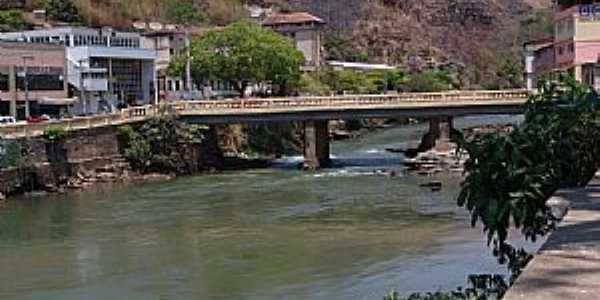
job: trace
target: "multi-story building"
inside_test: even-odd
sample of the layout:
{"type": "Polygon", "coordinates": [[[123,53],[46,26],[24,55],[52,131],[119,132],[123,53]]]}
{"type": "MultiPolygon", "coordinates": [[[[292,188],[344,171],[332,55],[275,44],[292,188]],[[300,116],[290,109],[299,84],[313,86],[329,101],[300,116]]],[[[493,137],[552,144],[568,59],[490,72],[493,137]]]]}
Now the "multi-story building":
{"type": "Polygon", "coordinates": [[[268,27],[281,34],[289,38],[293,41],[296,48],[304,54],[305,58],[305,63],[304,70],[309,71],[314,70],[322,65],[322,31],[325,21],[317,17],[305,12],[297,12],[295,13],[275,13],[268,16],[263,20],[262,25],[268,27]]]}
{"type": "Polygon", "coordinates": [[[525,72],[524,77],[526,81],[526,86],[528,90],[534,90],[537,86],[539,80],[545,77],[551,77],[554,71],[555,61],[554,38],[546,38],[528,42],[524,46],[524,58],[525,72]]]}
{"type": "Polygon", "coordinates": [[[68,109],[76,100],[68,98],[67,75],[65,47],[61,45],[47,44],[35,44],[19,42],[0,42],[0,115],[10,115],[21,119],[30,115],[48,114],[59,115],[69,113],[68,109]]]}
{"type": "Polygon", "coordinates": [[[193,89],[191,82],[185,78],[169,76],[168,69],[170,62],[185,49],[187,42],[187,38],[184,32],[172,30],[157,31],[142,33],[142,47],[156,52],[156,59],[155,63],[157,74],[159,94],[161,99],[178,100],[186,98],[185,91],[189,91],[193,89]]]}
{"type": "Polygon", "coordinates": [[[63,45],[66,49],[67,80],[72,94],[81,97],[75,105],[74,113],[85,114],[92,114],[104,111],[110,111],[121,105],[134,105],[147,104],[152,102],[154,91],[153,87],[155,67],[155,51],[141,48],[141,34],[129,32],[118,32],[108,28],[100,29],[73,27],[63,27],[50,29],[7,33],[0,33],[0,40],[10,40],[38,44],[50,44],[63,45]]]}
{"type": "Polygon", "coordinates": [[[191,70],[187,69],[183,76],[171,76],[168,71],[170,62],[179,55],[185,56],[186,47],[189,45],[189,38],[201,33],[195,31],[187,35],[184,31],[176,30],[161,30],[142,33],[142,48],[148,49],[156,53],[156,64],[159,94],[161,100],[190,100],[206,98],[215,98],[232,96],[237,95],[231,84],[215,80],[207,80],[200,82],[195,82],[192,77],[191,70]]]}
{"type": "MultiPolygon", "coordinates": [[[[589,0],[555,0],[554,35],[550,44],[544,42],[538,45],[534,42],[526,44],[525,50],[526,66],[526,73],[529,79],[546,74],[569,73],[577,80],[588,84],[593,87],[600,88],[600,67],[599,63],[600,47],[600,2],[589,0]],[[534,64],[537,68],[531,69],[534,64]]],[[[534,86],[527,84],[530,88],[534,86]]]]}

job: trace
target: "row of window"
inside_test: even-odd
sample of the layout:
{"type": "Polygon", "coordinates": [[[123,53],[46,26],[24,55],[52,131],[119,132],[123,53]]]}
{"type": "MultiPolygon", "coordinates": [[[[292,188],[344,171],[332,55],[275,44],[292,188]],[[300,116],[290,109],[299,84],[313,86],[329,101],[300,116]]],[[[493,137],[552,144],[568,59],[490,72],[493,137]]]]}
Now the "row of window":
{"type": "Polygon", "coordinates": [[[575,32],[575,27],[574,20],[572,19],[568,19],[566,20],[560,21],[556,23],[555,28],[555,33],[557,37],[569,37],[574,36],[575,32]]]}
{"type": "Polygon", "coordinates": [[[563,55],[565,52],[570,53],[574,53],[574,44],[569,44],[565,46],[561,46],[563,45],[557,47],[557,51],[558,55],[563,55]]]}
{"type": "MultiPolygon", "coordinates": [[[[64,84],[62,76],[52,75],[32,75],[28,77],[28,91],[58,91],[63,90],[64,84]]],[[[6,92],[9,91],[10,84],[8,75],[0,74],[0,91],[6,92]]],[[[25,91],[25,77],[17,77],[16,84],[18,90],[25,91]]]]}
{"type": "MultiPolygon", "coordinates": [[[[108,46],[109,40],[109,36],[95,35],[73,35],[72,45],[70,41],[68,46],[108,46]]],[[[140,48],[140,42],[139,38],[131,37],[110,37],[110,43],[111,47],[140,48]]],[[[64,40],[59,36],[38,36],[34,37],[29,37],[28,41],[32,43],[61,44],[65,44],[64,40]]]]}
{"type": "Polygon", "coordinates": [[[90,35],[77,35],[73,36],[73,46],[104,46],[108,45],[108,39],[106,36],[90,35]]]}

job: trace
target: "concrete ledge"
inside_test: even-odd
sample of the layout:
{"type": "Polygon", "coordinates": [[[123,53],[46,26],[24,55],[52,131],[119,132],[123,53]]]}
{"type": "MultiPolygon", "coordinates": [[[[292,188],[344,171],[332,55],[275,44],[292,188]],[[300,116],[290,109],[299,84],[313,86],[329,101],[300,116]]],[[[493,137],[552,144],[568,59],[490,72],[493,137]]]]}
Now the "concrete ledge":
{"type": "Polygon", "coordinates": [[[571,202],[571,209],[556,231],[552,233],[541,249],[522,274],[504,297],[505,300],[559,300],[600,299],[600,179],[595,179],[585,188],[559,191],[555,196],[571,202]]]}

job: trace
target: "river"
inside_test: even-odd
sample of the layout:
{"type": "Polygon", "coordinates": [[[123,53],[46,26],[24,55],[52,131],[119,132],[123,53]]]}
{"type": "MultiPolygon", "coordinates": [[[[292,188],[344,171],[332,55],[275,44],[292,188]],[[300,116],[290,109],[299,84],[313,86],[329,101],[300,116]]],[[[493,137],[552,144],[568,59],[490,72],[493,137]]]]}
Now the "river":
{"type": "MultiPolygon", "coordinates": [[[[403,294],[413,292],[452,289],[465,283],[466,276],[473,273],[502,273],[506,270],[496,263],[486,246],[480,228],[470,228],[468,214],[454,202],[460,185],[460,175],[447,175],[433,178],[443,181],[445,187],[437,193],[417,185],[433,179],[401,174],[396,177],[378,176],[374,170],[401,170],[402,155],[384,152],[384,148],[404,146],[419,139],[426,129],[422,124],[388,129],[354,140],[337,142],[332,145],[335,167],[315,173],[304,173],[293,168],[297,159],[289,158],[268,169],[179,178],[168,182],[98,186],[88,190],[61,195],[23,197],[0,207],[0,299],[268,299],[379,300],[393,288],[403,294]]],[[[517,122],[519,117],[485,117],[457,118],[456,127],[461,127],[500,122],[517,122]]]]}

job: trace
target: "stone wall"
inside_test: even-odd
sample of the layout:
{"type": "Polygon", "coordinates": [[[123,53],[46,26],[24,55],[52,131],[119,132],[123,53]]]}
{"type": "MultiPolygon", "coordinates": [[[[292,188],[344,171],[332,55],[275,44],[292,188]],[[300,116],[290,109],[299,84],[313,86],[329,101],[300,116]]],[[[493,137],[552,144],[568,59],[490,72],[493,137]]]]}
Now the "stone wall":
{"type": "MultiPolygon", "coordinates": [[[[70,132],[65,140],[57,144],[50,144],[41,138],[16,140],[20,147],[27,150],[28,155],[26,159],[30,167],[10,168],[0,171],[0,194],[11,195],[33,190],[52,189],[64,185],[72,179],[76,179],[84,174],[89,174],[118,165],[127,164],[122,156],[122,149],[117,126],[70,132]]],[[[188,153],[190,158],[196,166],[195,171],[202,171],[222,168],[223,158],[218,143],[218,136],[212,128],[206,135],[206,140],[201,144],[194,146],[192,153],[188,153]]]]}
{"type": "Polygon", "coordinates": [[[23,139],[11,141],[17,143],[24,153],[27,153],[25,167],[5,169],[0,172],[0,193],[8,195],[36,189],[42,189],[47,186],[57,186],[63,184],[69,177],[74,176],[81,172],[97,169],[110,164],[120,158],[120,152],[118,135],[116,127],[101,128],[74,132],[70,133],[64,141],[54,145],[48,143],[41,138],[23,139]]]}

